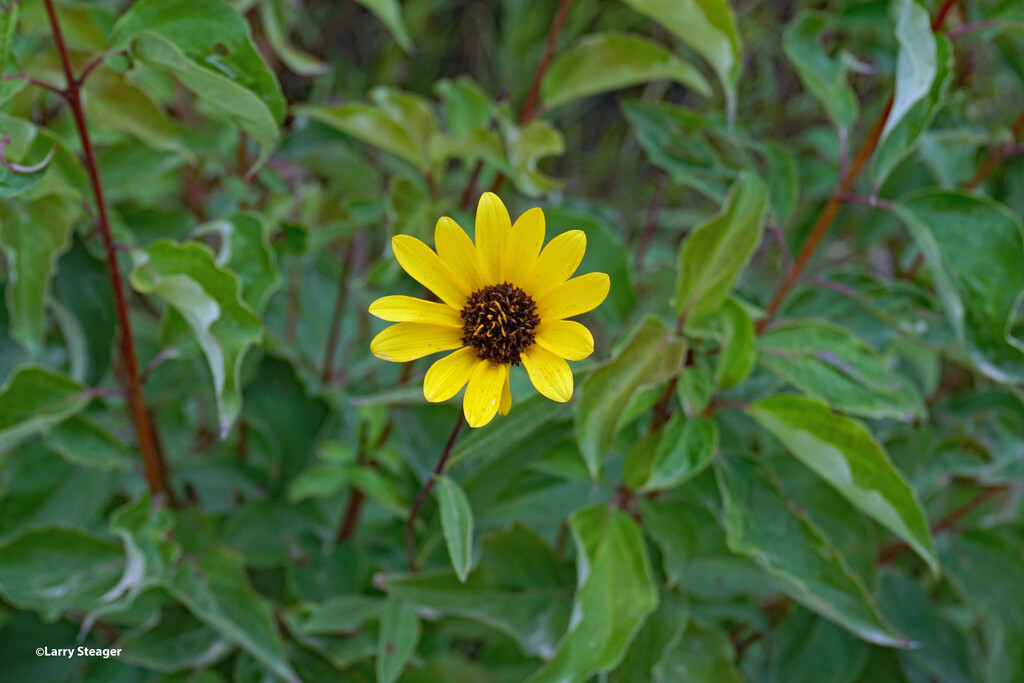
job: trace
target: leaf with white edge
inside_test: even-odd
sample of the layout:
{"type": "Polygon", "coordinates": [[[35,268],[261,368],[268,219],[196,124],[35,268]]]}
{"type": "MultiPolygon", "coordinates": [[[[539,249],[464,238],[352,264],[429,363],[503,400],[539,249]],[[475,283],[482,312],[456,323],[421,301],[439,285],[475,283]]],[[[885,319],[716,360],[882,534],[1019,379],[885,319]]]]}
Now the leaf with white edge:
{"type": "Polygon", "coordinates": [[[679,58],[663,47],[641,36],[617,32],[586,35],[556,57],[545,75],[541,88],[541,101],[549,108],[561,105],[576,99],[658,80],[673,80],[705,96],[710,95],[710,89],[705,79],[695,67],[679,58]]]}
{"type": "Polygon", "coordinates": [[[1020,656],[1024,648],[1024,594],[1020,590],[1020,578],[1024,569],[1024,551],[1019,540],[1012,538],[1011,533],[998,530],[981,530],[943,538],[942,549],[943,565],[953,586],[980,620],[986,648],[983,680],[989,683],[1015,683],[1024,679],[1024,659],[1020,656]]]}
{"type": "Polygon", "coordinates": [[[900,162],[915,150],[944,101],[954,74],[954,57],[953,46],[945,35],[935,35],[937,73],[932,80],[930,89],[904,115],[881,140],[872,158],[870,173],[873,185],[879,187],[900,162]]]}
{"type": "Polygon", "coordinates": [[[436,481],[437,495],[443,533],[453,567],[460,581],[465,583],[472,563],[473,535],[473,515],[468,498],[460,486],[447,476],[439,476],[436,481]]]}
{"type": "Polygon", "coordinates": [[[274,73],[268,68],[252,43],[247,23],[231,6],[221,0],[140,0],[121,16],[113,30],[110,41],[112,50],[127,49],[131,58],[172,74],[206,104],[233,120],[255,139],[267,143],[276,139],[287,105],[274,73]]]}
{"type": "Polygon", "coordinates": [[[595,674],[612,670],[620,663],[633,639],[659,603],[659,596],[641,530],[633,518],[621,511],[601,504],[574,512],[568,521],[577,549],[578,587],[572,621],[555,654],[528,679],[528,683],[580,683],[589,679],[595,674]]]}
{"type": "Polygon", "coordinates": [[[420,637],[420,626],[418,617],[413,607],[401,600],[392,598],[385,604],[380,617],[381,625],[378,638],[376,669],[378,683],[392,683],[397,680],[414,653],[420,637]]]}
{"type": "Polygon", "coordinates": [[[915,104],[927,95],[938,73],[936,39],[931,27],[931,20],[927,9],[915,0],[897,0],[892,4],[896,25],[896,37],[900,46],[897,58],[895,94],[882,134],[883,141],[915,104]]]}
{"type": "Polygon", "coordinates": [[[802,391],[822,400],[839,411],[870,418],[892,418],[909,422],[926,416],[924,401],[913,382],[888,367],[883,359],[849,331],[822,321],[805,320],[793,322],[774,328],[762,336],[760,342],[760,363],[802,391]]]}
{"type": "Polygon", "coordinates": [[[565,152],[565,144],[561,131],[541,120],[535,119],[522,126],[506,126],[504,130],[512,181],[523,194],[532,197],[537,197],[548,191],[561,187],[562,183],[552,179],[537,169],[540,160],[552,156],[559,156],[565,152]]]}
{"type": "Polygon", "coordinates": [[[177,566],[167,585],[168,591],[196,617],[251,654],[276,675],[292,683],[297,683],[299,679],[289,665],[281,639],[276,629],[271,605],[250,586],[241,554],[221,549],[215,549],[196,557],[189,556],[177,566]]]}
{"type": "Polygon", "coordinates": [[[320,59],[294,46],[288,41],[286,24],[281,15],[283,9],[282,4],[274,0],[270,0],[259,3],[260,24],[266,35],[267,41],[275,53],[290,70],[300,75],[310,77],[317,76],[329,72],[330,66],[320,59]]]}
{"type": "Polygon", "coordinates": [[[903,221],[921,252],[932,275],[948,321],[957,338],[981,373],[999,383],[1024,383],[1024,341],[1011,334],[1021,295],[1024,290],[1024,271],[1021,267],[1024,251],[1021,220],[1007,207],[982,195],[933,189],[920,192],[894,205],[895,212],[903,221]]]}
{"type": "Polygon", "coordinates": [[[46,323],[45,312],[51,280],[56,271],[58,258],[70,247],[70,233],[77,210],[60,198],[51,196],[31,203],[6,202],[0,211],[0,244],[7,259],[8,277],[6,288],[6,301],[10,317],[10,334],[26,348],[32,357],[39,357],[43,350],[46,323]]]}
{"type": "Polygon", "coordinates": [[[737,278],[760,243],[767,204],[767,191],[762,181],[754,174],[746,172],[738,177],[731,187],[721,210],[693,229],[683,242],[679,252],[677,281],[675,291],[675,307],[678,314],[689,320],[697,321],[717,311],[729,295],[737,278]]]}
{"type": "Polygon", "coordinates": [[[654,457],[650,475],[642,489],[646,491],[669,489],[679,486],[702,472],[712,461],[717,451],[719,435],[717,424],[712,420],[702,417],[686,418],[676,413],[667,423],[661,435],[654,457]]]}
{"type": "Polygon", "coordinates": [[[893,464],[889,456],[863,423],[830,410],[826,404],[815,399],[789,395],[780,395],[763,399],[750,406],[746,412],[781,442],[788,452],[821,477],[853,505],[905,541],[928,565],[937,575],[938,566],[929,525],[916,494],[893,464]]]}
{"type": "Polygon", "coordinates": [[[4,453],[25,440],[75,415],[85,408],[89,400],[82,386],[65,375],[52,370],[36,366],[22,366],[15,371],[0,392],[0,454],[4,453]]]}
{"type": "Polygon", "coordinates": [[[69,463],[80,466],[106,470],[131,470],[135,464],[124,445],[118,441],[104,428],[82,415],[77,415],[53,426],[44,433],[44,440],[47,446],[60,455],[69,463]]]}
{"type": "Polygon", "coordinates": [[[164,300],[177,311],[192,329],[205,356],[212,376],[218,412],[219,434],[224,438],[240,412],[242,400],[240,382],[241,365],[248,348],[262,338],[262,326],[259,319],[239,297],[240,284],[236,276],[218,266],[210,250],[199,243],[176,244],[166,240],[161,240],[133,252],[134,266],[130,278],[133,287],[141,293],[154,295],[164,300]]]}
{"type": "Polygon", "coordinates": [[[786,27],[782,44],[786,56],[796,69],[803,85],[818,102],[823,105],[834,125],[841,131],[848,131],[857,119],[859,105],[855,94],[847,81],[847,64],[842,55],[830,56],[821,43],[822,35],[829,25],[828,15],[814,10],[803,10],[786,27]]]}
{"type": "Polygon", "coordinates": [[[69,610],[88,611],[117,583],[124,571],[125,557],[116,544],[105,539],[68,529],[49,528],[29,531],[0,545],[0,593],[7,602],[20,608],[38,611],[44,620],[53,621],[69,610]]]}
{"type": "Polygon", "coordinates": [[[405,52],[410,54],[413,50],[413,44],[408,34],[402,15],[401,6],[397,0],[355,0],[375,14],[386,27],[405,52]]]}
{"type": "Polygon", "coordinates": [[[736,88],[742,67],[741,50],[741,38],[737,28],[735,18],[727,0],[623,0],[627,5],[658,22],[708,61],[721,83],[726,96],[727,118],[731,121],[735,119],[736,105],[736,88]]]}
{"type": "Polygon", "coordinates": [[[887,647],[909,648],[912,644],[888,623],[861,579],[853,573],[838,548],[785,497],[774,478],[761,464],[744,457],[718,460],[715,468],[723,501],[726,538],[730,550],[750,558],[778,580],[780,586],[789,596],[809,609],[842,626],[867,641],[887,647]]]}
{"type": "Polygon", "coordinates": [[[263,225],[256,214],[239,212],[198,227],[194,234],[199,235],[213,233],[220,235],[220,246],[216,258],[216,265],[232,271],[239,277],[242,285],[242,298],[256,314],[263,311],[269,298],[281,285],[281,277],[275,254],[263,225]]]}
{"type": "Polygon", "coordinates": [[[596,479],[616,433],[623,425],[619,424],[623,409],[644,388],[667,380],[680,369],[685,343],[673,336],[668,328],[659,319],[647,317],[635,328],[614,357],[594,370],[582,384],[580,398],[575,408],[575,428],[581,453],[592,477],[596,479]]]}

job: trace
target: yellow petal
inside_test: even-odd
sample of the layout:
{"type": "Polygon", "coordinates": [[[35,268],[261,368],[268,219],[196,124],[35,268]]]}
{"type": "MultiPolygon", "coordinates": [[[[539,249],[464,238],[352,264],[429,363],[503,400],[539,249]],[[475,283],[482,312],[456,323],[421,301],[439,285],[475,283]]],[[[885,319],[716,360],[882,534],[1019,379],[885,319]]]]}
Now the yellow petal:
{"type": "Polygon", "coordinates": [[[435,353],[461,347],[463,330],[456,328],[409,322],[400,322],[387,328],[378,334],[371,342],[371,351],[377,358],[394,362],[405,362],[435,353]]]}
{"type": "Polygon", "coordinates": [[[595,308],[603,302],[609,292],[610,284],[609,277],[603,273],[588,273],[565,282],[553,288],[542,296],[537,303],[536,315],[542,320],[567,318],[587,312],[595,308]]]}
{"type": "Polygon", "coordinates": [[[469,293],[468,289],[434,251],[421,241],[413,237],[405,235],[399,235],[392,238],[392,247],[398,261],[404,270],[417,281],[435,294],[444,302],[456,309],[461,310],[469,293]]]}
{"type": "Polygon", "coordinates": [[[545,219],[541,208],[533,208],[521,215],[512,227],[504,262],[504,275],[502,279],[518,285],[525,280],[536,261],[540,253],[545,234],[545,219]]]}
{"type": "Polygon", "coordinates": [[[502,262],[503,252],[507,245],[512,226],[507,210],[499,198],[494,193],[486,192],[481,197],[478,204],[475,222],[475,237],[477,251],[482,273],[488,284],[498,284],[503,274],[502,262]]]}
{"type": "Polygon", "coordinates": [[[369,306],[369,313],[381,319],[393,322],[411,322],[424,323],[448,327],[462,327],[464,323],[459,312],[447,305],[402,295],[393,295],[378,299],[369,306]]]}
{"type": "Polygon", "coordinates": [[[594,350],[594,340],[589,330],[581,324],[573,321],[550,319],[543,319],[535,330],[536,343],[548,350],[568,360],[581,360],[589,356],[594,350]]]}
{"type": "Polygon", "coordinates": [[[512,398],[510,390],[510,382],[508,378],[506,378],[502,392],[501,400],[500,401],[498,411],[502,416],[507,415],[511,408],[512,402],[512,398]]]}
{"type": "Polygon", "coordinates": [[[586,248],[586,234],[579,230],[573,230],[558,235],[545,246],[521,287],[535,299],[555,286],[564,282],[575,272],[583,258],[586,248]]]}
{"type": "Polygon", "coordinates": [[[432,402],[439,402],[447,400],[454,396],[466,385],[479,362],[476,350],[470,347],[464,347],[433,363],[428,370],[424,379],[423,390],[426,400],[432,402]]]}
{"type": "Polygon", "coordinates": [[[485,284],[480,268],[476,250],[472,241],[462,228],[450,218],[443,217],[437,221],[435,229],[435,243],[438,255],[462,281],[468,288],[470,293],[478,290],[485,284]]]}
{"type": "Polygon", "coordinates": [[[464,398],[464,413],[468,423],[472,427],[479,427],[487,424],[492,420],[498,409],[504,385],[508,378],[508,365],[491,363],[490,361],[479,361],[470,378],[464,398]]]}
{"type": "Polygon", "coordinates": [[[573,390],[573,378],[571,370],[564,359],[538,345],[534,344],[521,354],[521,360],[528,373],[532,383],[539,393],[556,402],[566,402],[571,398],[573,390]]]}

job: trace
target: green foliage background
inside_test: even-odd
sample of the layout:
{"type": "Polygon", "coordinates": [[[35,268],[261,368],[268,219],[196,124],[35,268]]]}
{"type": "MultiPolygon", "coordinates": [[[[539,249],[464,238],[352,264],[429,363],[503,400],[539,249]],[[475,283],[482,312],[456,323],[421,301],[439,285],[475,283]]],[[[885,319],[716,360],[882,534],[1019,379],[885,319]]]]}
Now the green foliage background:
{"type": "Polygon", "coordinates": [[[1024,7],[1015,0],[730,0],[357,0],[96,0],[4,0],[0,17],[0,224],[5,302],[0,319],[0,679],[14,681],[716,682],[741,681],[1016,683],[1024,679],[1024,464],[1023,169],[1024,7]],[[545,400],[514,370],[512,414],[461,437],[411,531],[419,573],[408,570],[404,533],[410,507],[439,459],[460,404],[426,405],[420,385],[427,362],[400,367],[372,358],[368,341],[382,327],[366,306],[383,294],[421,294],[389,253],[395,233],[427,239],[442,214],[470,228],[476,197],[497,188],[514,215],[543,206],[550,235],[582,228],[589,242],[582,269],[611,275],[611,295],[587,320],[598,351],[575,366],[576,395],[566,406],[545,400]],[[36,657],[36,647],[119,648],[115,658],[36,657]]]}

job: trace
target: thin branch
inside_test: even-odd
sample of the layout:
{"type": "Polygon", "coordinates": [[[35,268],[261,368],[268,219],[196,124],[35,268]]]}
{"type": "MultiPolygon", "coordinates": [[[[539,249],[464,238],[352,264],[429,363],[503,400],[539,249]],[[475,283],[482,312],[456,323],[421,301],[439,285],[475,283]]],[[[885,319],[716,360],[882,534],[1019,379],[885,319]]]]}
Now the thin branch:
{"type": "Polygon", "coordinates": [[[89,75],[99,66],[104,63],[105,59],[111,53],[104,51],[92,59],[83,69],[77,79],[77,87],[80,89],[89,75]]]}
{"type": "Polygon", "coordinates": [[[143,393],[123,282],[118,262],[102,184],[81,100],[78,81],[74,76],[69,54],[52,0],[44,0],[49,21],[68,85],[64,95],[73,113],[75,124],[82,146],[84,160],[95,200],[99,230],[104,243],[110,280],[119,326],[119,345],[122,359],[127,375],[127,389],[132,418],[144,464],[145,474],[150,491],[155,497],[166,493],[170,502],[174,504],[174,497],[166,482],[166,470],[158,440],[143,393]]]}
{"type": "MultiPolygon", "coordinates": [[[[780,307],[796,283],[800,280],[802,272],[836,219],[842,205],[841,196],[850,191],[872,155],[879,142],[894,101],[891,94],[885,107],[860,148],[852,164],[821,211],[794,262],[793,266],[776,291],[766,308],[766,315],[757,324],[756,329],[758,333],[763,332],[774,319],[780,307]]],[[[956,4],[957,0],[946,0],[934,18],[931,25],[933,33],[940,30],[950,12],[956,4]]]]}
{"type": "Polygon", "coordinates": [[[839,195],[839,199],[845,203],[849,203],[860,204],[887,211],[893,210],[893,204],[887,200],[881,198],[877,196],[865,196],[850,192],[844,192],[839,195]]]}
{"type": "Polygon", "coordinates": [[[65,98],[67,97],[67,92],[59,87],[47,82],[22,74],[8,75],[2,77],[2,81],[7,82],[15,82],[19,81],[28,83],[44,89],[65,98]]]}
{"type": "MultiPolygon", "coordinates": [[[[937,534],[949,530],[961,520],[979,508],[992,498],[1007,490],[1007,485],[998,485],[985,488],[973,497],[940,519],[931,529],[932,534],[937,534]]],[[[879,564],[889,564],[910,550],[909,546],[901,540],[885,547],[880,552],[877,560],[879,564]]]]}
{"type": "Polygon", "coordinates": [[[438,477],[443,473],[455,442],[465,421],[461,413],[457,416],[457,421],[449,437],[441,457],[432,473],[424,483],[419,492],[410,510],[405,527],[405,541],[407,557],[410,570],[414,572],[418,571],[415,553],[415,523],[420,510],[430,493],[438,477]]]}
{"type": "Polygon", "coordinates": [[[340,338],[340,329],[344,318],[349,290],[349,282],[353,263],[355,259],[356,252],[362,250],[361,234],[357,234],[350,243],[347,250],[339,278],[336,299],[321,368],[321,381],[326,384],[330,381],[333,375],[333,364],[337,346],[340,338]]]}

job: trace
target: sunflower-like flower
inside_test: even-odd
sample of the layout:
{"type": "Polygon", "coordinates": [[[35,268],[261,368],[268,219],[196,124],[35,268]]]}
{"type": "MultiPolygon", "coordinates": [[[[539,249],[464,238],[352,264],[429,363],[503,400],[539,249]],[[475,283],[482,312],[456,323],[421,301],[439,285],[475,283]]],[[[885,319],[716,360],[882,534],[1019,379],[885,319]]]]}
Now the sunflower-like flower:
{"type": "Polygon", "coordinates": [[[552,401],[567,402],[573,393],[573,376],[566,360],[583,360],[594,351],[593,337],[586,326],[566,319],[597,308],[609,293],[610,281],[605,273],[591,273],[570,279],[586,252],[586,236],[579,229],[559,234],[542,249],[545,236],[545,218],[540,208],[529,209],[512,226],[508,211],[496,195],[486,192],[479,201],[475,222],[476,245],[456,222],[445,216],[435,226],[435,251],[416,238],[399,234],[391,240],[395,257],[406,272],[444,302],[438,303],[406,296],[387,296],[372,302],[368,312],[384,320],[395,322],[371,340],[371,351],[377,358],[395,362],[406,362],[443,351],[458,349],[433,363],[424,377],[424,397],[433,403],[450,399],[468,384],[463,401],[465,418],[471,427],[484,426],[498,413],[506,415],[511,407],[509,376],[511,367],[522,363],[537,390],[552,401]]]}

